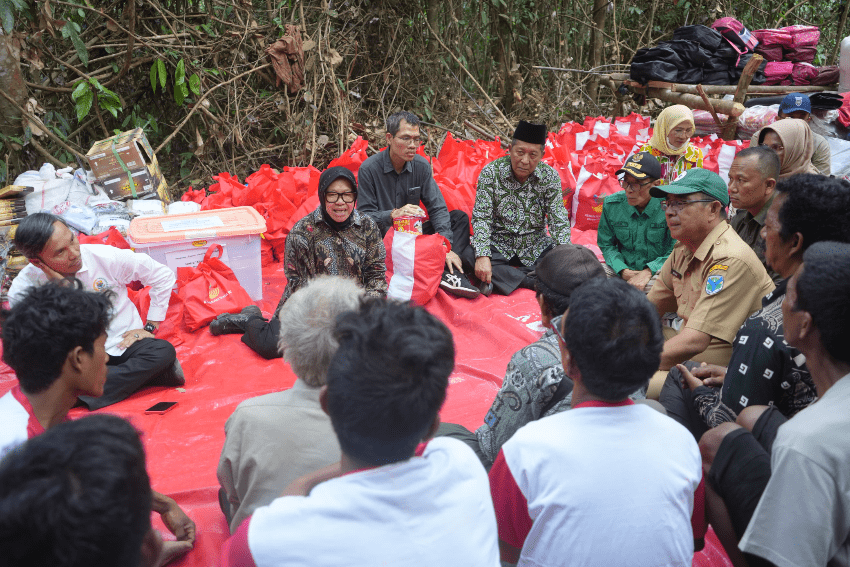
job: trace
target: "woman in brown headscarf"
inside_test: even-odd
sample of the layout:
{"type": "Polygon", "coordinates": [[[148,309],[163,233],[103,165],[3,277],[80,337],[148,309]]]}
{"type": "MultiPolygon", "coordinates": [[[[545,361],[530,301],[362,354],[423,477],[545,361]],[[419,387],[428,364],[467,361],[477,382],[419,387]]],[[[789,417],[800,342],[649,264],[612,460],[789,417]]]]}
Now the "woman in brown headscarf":
{"type": "Polygon", "coordinates": [[[751,146],[756,145],[768,146],[776,152],[780,159],[781,166],[779,180],[787,178],[798,173],[819,173],[811,161],[814,151],[813,139],[811,131],[806,121],[799,119],[786,118],[763,128],[754,134],[751,140],[751,146]]]}

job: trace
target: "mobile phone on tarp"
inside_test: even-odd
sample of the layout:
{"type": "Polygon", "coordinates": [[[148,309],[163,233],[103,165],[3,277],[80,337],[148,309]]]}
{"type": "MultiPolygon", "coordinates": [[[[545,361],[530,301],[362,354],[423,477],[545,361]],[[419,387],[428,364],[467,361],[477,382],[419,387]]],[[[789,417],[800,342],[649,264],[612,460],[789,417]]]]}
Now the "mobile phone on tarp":
{"type": "Polygon", "coordinates": [[[159,402],[149,408],[145,410],[145,414],[163,414],[169,411],[175,407],[178,402],[159,402]]]}

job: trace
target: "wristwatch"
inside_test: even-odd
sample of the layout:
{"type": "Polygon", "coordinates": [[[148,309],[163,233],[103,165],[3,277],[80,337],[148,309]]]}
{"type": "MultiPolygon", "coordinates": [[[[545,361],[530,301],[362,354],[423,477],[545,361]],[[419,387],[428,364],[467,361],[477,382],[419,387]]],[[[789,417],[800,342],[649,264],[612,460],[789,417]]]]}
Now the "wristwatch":
{"type": "Polygon", "coordinates": [[[151,322],[147,322],[144,327],[144,330],[152,334],[154,334],[157,329],[155,325],[151,322]]]}

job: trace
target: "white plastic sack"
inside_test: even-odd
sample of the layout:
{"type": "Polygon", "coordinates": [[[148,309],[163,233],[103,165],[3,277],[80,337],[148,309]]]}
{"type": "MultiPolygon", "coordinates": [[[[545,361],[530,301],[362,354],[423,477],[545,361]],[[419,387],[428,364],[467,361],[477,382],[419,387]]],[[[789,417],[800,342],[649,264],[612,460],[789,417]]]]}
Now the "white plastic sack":
{"type": "Polygon", "coordinates": [[[107,201],[108,197],[103,191],[97,190],[91,184],[88,173],[81,169],[77,169],[73,174],[71,167],[61,169],[57,171],[51,163],[44,163],[39,171],[28,171],[21,174],[15,179],[14,184],[33,187],[35,192],[26,195],[25,200],[28,215],[42,211],[48,211],[67,201],[72,205],[84,206],[107,201]]]}

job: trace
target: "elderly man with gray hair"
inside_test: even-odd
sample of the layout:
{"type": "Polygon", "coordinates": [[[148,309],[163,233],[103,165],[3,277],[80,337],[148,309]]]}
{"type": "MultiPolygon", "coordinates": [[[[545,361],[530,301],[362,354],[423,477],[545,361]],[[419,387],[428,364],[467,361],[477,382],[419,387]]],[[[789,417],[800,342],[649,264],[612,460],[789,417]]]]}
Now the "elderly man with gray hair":
{"type": "Polygon", "coordinates": [[[294,293],[282,307],[280,313],[281,328],[279,346],[285,361],[289,363],[297,378],[291,389],[248,399],[240,403],[225,425],[226,438],[217,471],[220,486],[220,504],[233,533],[256,508],[269,504],[296,478],[340,460],[340,449],[329,418],[319,405],[319,393],[326,380],[328,366],[339,345],[333,334],[337,316],[344,312],[357,309],[364,293],[354,280],[335,276],[320,276],[294,293]]]}

